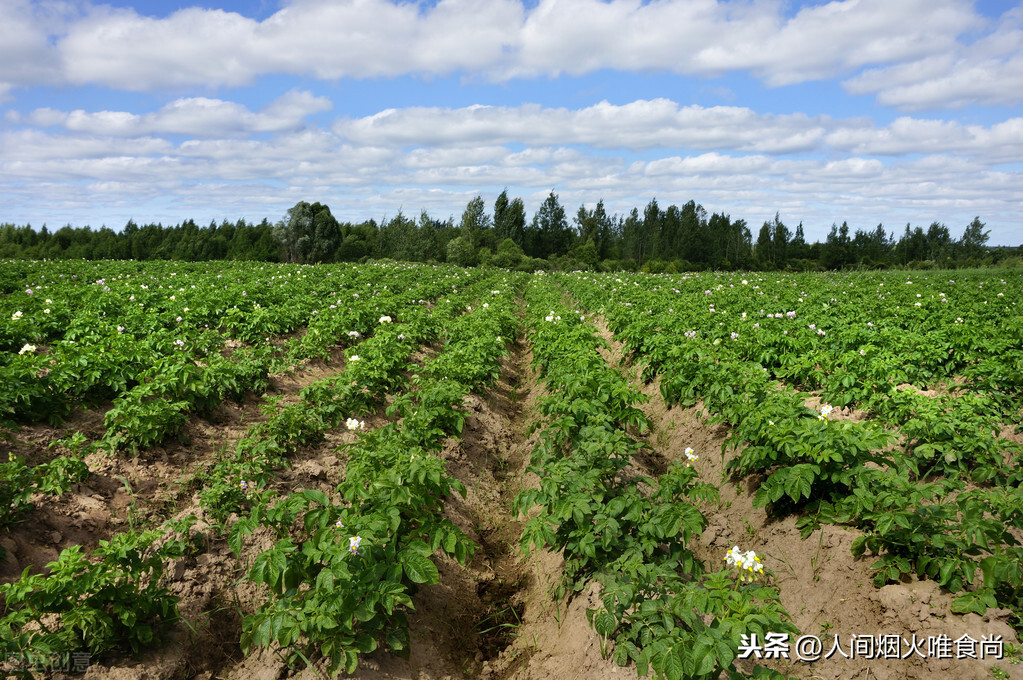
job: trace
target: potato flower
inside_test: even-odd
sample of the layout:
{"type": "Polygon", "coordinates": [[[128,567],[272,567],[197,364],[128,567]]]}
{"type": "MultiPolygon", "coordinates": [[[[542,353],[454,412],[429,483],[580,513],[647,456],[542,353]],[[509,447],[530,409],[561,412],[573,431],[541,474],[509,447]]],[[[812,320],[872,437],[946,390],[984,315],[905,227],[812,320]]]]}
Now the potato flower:
{"type": "Polygon", "coordinates": [[[827,419],[833,410],[832,406],[828,404],[823,404],[820,409],[820,414],[817,418],[822,421],[827,419]]]}
{"type": "Polygon", "coordinates": [[[36,352],[36,346],[29,344],[25,344],[18,353],[21,355],[28,353],[36,352]]]}
{"type": "Polygon", "coordinates": [[[684,452],[688,462],[693,462],[698,461],[699,457],[694,451],[691,447],[687,447],[684,452]]]}
{"type": "Polygon", "coordinates": [[[379,319],[379,323],[383,324],[384,323],[392,323],[392,319],[390,316],[384,315],[386,316],[381,316],[379,319]]]}
{"type": "Polygon", "coordinates": [[[349,538],[349,549],[353,554],[358,555],[358,549],[360,545],[362,540],[360,536],[354,536],[349,538]]]}
{"type": "Polygon", "coordinates": [[[346,420],[346,426],[350,431],[361,430],[365,430],[365,425],[364,421],[360,421],[351,417],[346,420]]]}
{"type": "Polygon", "coordinates": [[[756,576],[764,573],[763,565],[761,560],[754,551],[750,550],[743,553],[737,545],[726,552],[725,560],[728,566],[735,567],[740,573],[740,580],[743,582],[752,582],[756,576]]]}

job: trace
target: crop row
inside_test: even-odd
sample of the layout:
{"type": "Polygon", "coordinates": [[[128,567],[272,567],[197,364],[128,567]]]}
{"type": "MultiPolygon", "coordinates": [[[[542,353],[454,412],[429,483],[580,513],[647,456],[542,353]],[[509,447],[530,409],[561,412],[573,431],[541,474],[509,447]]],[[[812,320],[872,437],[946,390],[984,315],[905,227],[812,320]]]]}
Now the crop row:
{"type": "MultiPolygon", "coordinates": [[[[794,631],[778,601],[777,591],[756,581],[757,557],[749,555],[747,569],[709,572],[686,545],[699,536],[708,522],[697,506],[717,498],[717,488],[698,479],[693,466],[677,461],[656,479],[636,472],[632,462],[643,446],[630,432],[650,425],[637,405],[646,400],[598,352],[602,344],[591,321],[562,304],[562,293],[542,278],[533,282],[527,291],[529,336],[537,369],[550,394],[540,402],[542,435],[532,452],[530,468],[540,479],[538,488],[523,490],[515,500],[516,511],[529,517],[522,535],[522,547],[563,551],[565,559],[564,581],[558,593],[579,590],[594,577],[602,583],[601,607],[587,611],[594,630],[606,640],[614,639],[613,659],[622,666],[634,661],[641,676],[653,669],[656,676],[674,680],[684,677],[717,677],[722,671],[737,675],[736,658],[743,634],[794,631]]],[[[757,666],[752,671],[758,677],[770,677],[772,672],[757,666]]]]}
{"type": "MultiPolygon", "coordinates": [[[[1019,318],[1012,311],[1013,302],[999,303],[998,309],[986,299],[1005,300],[984,290],[984,280],[950,284],[948,295],[921,282],[855,277],[820,279],[810,293],[801,291],[802,278],[775,281],[762,277],[742,279],[735,275],[727,285],[717,278],[693,278],[671,282],[663,278],[616,285],[620,278],[596,280],[579,279],[570,286],[588,308],[601,310],[637,359],[652,364],[685,349],[709,348],[717,358],[762,368],[770,379],[817,393],[834,407],[859,407],[889,428],[899,428],[917,473],[967,474],[973,482],[1015,484],[1023,474],[1017,465],[1006,464],[1005,453],[1016,457],[1023,449],[999,435],[1000,422],[1014,422],[1021,405],[1019,391],[1008,377],[1023,367],[1023,352],[1018,348],[1019,318]],[[954,387],[950,393],[927,397],[906,384],[925,386],[937,383],[954,387]],[[917,296],[926,296],[928,308],[915,307],[917,296]],[[676,343],[679,334],[686,334],[689,343],[676,343]],[[886,292],[886,286],[895,286],[895,294],[886,292]],[[618,322],[618,318],[628,319],[628,327],[618,322]],[[605,294],[610,281],[613,295],[605,294]]],[[[666,387],[674,401],[693,402],[683,379],[666,387]]],[[[998,287],[1014,294],[1007,283],[998,287]]]]}
{"type": "Polygon", "coordinates": [[[14,310],[0,329],[11,352],[0,352],[0,379],[8,387],[0,397],[0,418],[9,422],[59,421],[76,405],[92,406],[115,400],[107,419],[109,446],[145,447],[176,431],[192,412],[205,413],[225,399],[251,390],[260,393],[267,388],[267,374],[278,372],[309,358],[325,356],[326,348],[350,341],[349,334],[367,332],[378,317],[421,304],[477,278],[478,273],[453,270],[427,278],[409,268],[372,267],[357,271],[340,267],[325,272],[295,267],[275,273],[241,269],[229,285],[216,270],[191,271],[164,272],[162,276],[108,273],[88,285],[64,273],[56,274],[59,283],[34,283],[0,301],[0,306],[14,310]],[[305,330],[281,344],[276,335],[298,331],[301,323],[305,330]],[[264,318],[277,320],[273,327],[260,320],[264,318]]]}
{"type": "MultiPolygon", "coordinates": [[[[259,527],[278,533],[277,546],[255,558],[247,577],[267,586],[272,595],[258,611],[244,619],[243,645],[281,646],[300,659],[316,648],[335,666],[354,667],[359,651],[369,651],[381,639],[394,650],[408,649],[404,616],[414,584],[436,582],[437,571],[427,556],[440,548],[464,564],[474,546],[439,513],[444,497],[462,487],[444,473],[442,462],[434,456],[444,435],[460,431],[462,415],[456,408],[467,390],[484,387],[497,376],[505,342],[516,334],[512,307],[514,280],[491,276],[441,300],[431,309],[415,305],[404,310],[405,318],[378,317],[376,330],[348,353],[345,370],[338,376],[312,384],[301,393],[301,401],[282,407],[276,399],[267,399],[268,419],[251,427],[230,456],[218,460],[200,475],[202,510],[222,528],[230,528],[230,544],[241,555],[243,536],[259,527]],[[347,415],[349,430],[361,427],[353,416],[364,415],[407,384],[411,351],[444,335],[448,338],[437,357],[423,367],[413,394],[395,399],[390,412],[402,422],[371,433],[349,450],[346,476],[331,500],[320,492],[304,490],[276,500],[270,485],[273,473],[299,448],[318,441],[347,415]],[[344,581],[334,578],[347,569],[340,559],[356,560],[364,568],[344,581]],[[326,533],[311,537],[314,522],[328,522],[335,541],[328,546],[326,533]],[[465,314],[468,302],[484,299],[475,313],[465,314]],[[341,597],[341,582],[352,585],[347,597],[341,597]],[[232,513],[247,509],[247,514],[233,523],[232,513]],[[310,613],[330,611],[331,619],[310,613]]],[[[167,561],[190,553],[201,536],[190,532],[194,516],[151,529],[118,534],[87,556],[79,547],[64,550],[46,575],[24,573],[20,580],[2,587],[8,612],[0,622],[0,641],[8,652],[28,660],[86,649],[96,656],[116,647],[137,651],[154,640],[178,619],[176,602],[161,578],[167,561]]]]}
{"type": "MultiPolygon", "coordinates": [[[[983,612],[996,604],[1021,611],[1023,589],[1022,551],[1012,533],[1022,527],[1019,446],[996,437],[1001,409],[978,410],[978,402],[992,403],[983,392],[937,399],[881,387],[891,383],[877,378],[877,391],[889,414],[905,406],[902,448],[894,432],[870,420],[859,422],[838,417],[829,404],[813,410],[805,404],[809,395],[780,384],[771,370],[732,346],[731,332],[696,325],[699,318],[673,308],[681,302],[675,288],[629,286],[607,301],[596,281],[565,279],[566,286],[588,306],[598,307],[629,353],[644,366],[644,377],[660,376],[662,393],[669,404],[702,405],[713,417],[732,426],[726,445],[738,452],[728,461],[727,469],[737,476],[763,475],[754,501],[776,513],[799,512],[804,538],[823,522],[853,525],[864,533],[852,546],[856,557],[869,550],[879,558],[872,565],[878,587],[908,574],[931,578],[958,595],[954,610],[983,612]],[[969,482],[1000,482],[991,487],[969,488],[969,482]]],[[[882,344],[865,351],[864,363],[889,351],[882,344]]],[[[793,324],[774,332],[774,338],[800,334],[793,324]]],[[[822,359],[821,374],[841,368],[822,359]]],[[[779,314],[774,325],[788,324],[793,317],[779,314]]],[[[876,325],[886,326],[890,318],[878,315],[876,325]]],[[[889,313],[897,325],[894,304],[889,313]]]]}
{"type": "Polygon", "coordinates": [[[344,479],[331,496],[315,491],[300,491],[271,504],[256,507],[232,529],[231,544],[240,555],[243,536],[261,527],[273,531],[275,546],[255,557],[247,578],[267,588],[270,597],[243,622],[242,649],[260,646],[284,651],[291,662],[326,659],[329,672],[356,670],[359,655],[373,651],[382,640],[389,650],[407,656],[409,640],[406,612],[413,608],[412,596],[420,585],[438,583],[439,572],[429,557],[438,551],[464,565],[471,558],[476,546],[443,515],[443,501],[453,493],[465,494],[465,487],[446,473],[439,455],[446,437],[461,435],[464,415],[459,409],[467,392],[484,388],[496,380],[507,343],[516,333],[514,280],[487,280],[496,285],[471,312],[451,319],[445,327],[446,341],[436,356],[421,367],[409,394],[395,398],[387,412],[395,421],[366,435],[344,449],[347,459],[344,479]]]}

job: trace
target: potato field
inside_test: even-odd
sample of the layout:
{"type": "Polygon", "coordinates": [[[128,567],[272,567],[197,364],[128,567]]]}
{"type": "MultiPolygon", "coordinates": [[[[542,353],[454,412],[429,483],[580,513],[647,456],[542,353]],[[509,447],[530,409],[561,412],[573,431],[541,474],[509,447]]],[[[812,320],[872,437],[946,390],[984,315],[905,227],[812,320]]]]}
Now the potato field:
{"type": "Polygon", "coordinates": [[[1007,270],[819,273],[536,273],[388,263],[360,265],[0,260],[0,667],[7,677],[270,680],[280,678],[454,679],[765,678],[1023,678],[1023,506],[1020,415],[1023,405],[1023,276],[1007,270]]]}

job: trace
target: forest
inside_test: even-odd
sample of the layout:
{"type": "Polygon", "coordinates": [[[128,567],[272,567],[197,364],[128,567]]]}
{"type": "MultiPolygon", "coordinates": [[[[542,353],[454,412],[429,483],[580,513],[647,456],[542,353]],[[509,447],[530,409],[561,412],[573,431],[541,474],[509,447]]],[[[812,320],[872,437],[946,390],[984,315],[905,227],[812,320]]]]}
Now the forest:
{"type": "Polygon", "coordinates": [[[793,228],[785,224],[778,213],[754,233],[745,220],[707,211],[694,201],[662,208],[654,198],[643,209],[633,208],[627,216],[607,213],[602,200],[591,209],[581,205],[571,219],[553,190],[528,221],[523,201],[503,191],[495,200],[491,212],[480,194],[468,202],[459,220],[433,218],[424,209],[415,219],[399,211],[394,217],[360,222],[339,221],[326,204],[298,202],[278,222],[212,221],[203,228],[190,218],[174,226],[130,221],[121,229],[64,226],[54,231],[10,224],[0,224],[0,258],[33,259],[233,260],[302,263],[361,262],[386,259],[415,262],[446,262],[465,266],[488,265],[531,272],[538,269],[667,272],[718,270],[801,271],[902,268],[920,269],[1023,265],[1023,247],[988,246],[989,232],[978,216],[957,236],[942,222],[932,222],[926,229],[908,224],[898,237],[880,224],[872,229],[833,224],[824,241],[806,242],[802,221],[793,228]]]}

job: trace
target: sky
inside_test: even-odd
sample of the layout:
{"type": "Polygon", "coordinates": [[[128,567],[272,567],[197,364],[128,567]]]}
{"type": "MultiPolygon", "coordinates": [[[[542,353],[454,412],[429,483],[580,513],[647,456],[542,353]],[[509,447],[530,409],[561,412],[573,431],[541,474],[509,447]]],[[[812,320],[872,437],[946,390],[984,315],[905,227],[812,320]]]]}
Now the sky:
{"type": "Polygon", "coordinates": [[[0,0],[0,223],[122,228],[124,224],[280,220],[297,201],[325,202],[340,221],[385,220],[398,214],[458,220],[467,203],[480,194],[490,209],[501,190],[523,199],[529,216],[553,190],[570,216],[602,199],[609,212],[624,215],[655,198],[661,207],[695,201],[707,210],[746,220],[754,234],[777,214],[790,229],[802,221],[807,240],[823,240],[834,223],[871,231],[880,223],[891,233],[941,221],[957,239],[978,215],[990,233],[990,245],[1023,245],[1023,3],[992,0],[839,0],[832,2],[768,0],[445,0],[417,3],[386,0],[172,0],[93,2],[86,0],[0,0]]]}

